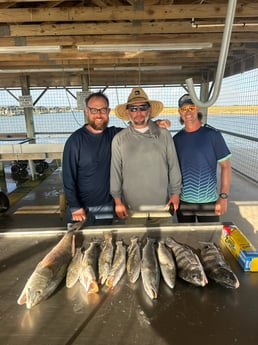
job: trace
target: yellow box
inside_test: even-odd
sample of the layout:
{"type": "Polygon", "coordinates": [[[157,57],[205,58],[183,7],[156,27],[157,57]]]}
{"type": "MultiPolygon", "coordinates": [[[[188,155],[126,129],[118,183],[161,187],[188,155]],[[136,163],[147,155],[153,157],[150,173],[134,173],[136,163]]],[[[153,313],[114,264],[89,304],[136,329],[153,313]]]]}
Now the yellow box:
{"type": "Polygon", "coordinates": [[[232,254],[237,260],[244,271],[258,271],[258,252],[251,242],[248,239],[235,225],[224,225],[222,231],[222,240],[225,245],[232,254]]]}

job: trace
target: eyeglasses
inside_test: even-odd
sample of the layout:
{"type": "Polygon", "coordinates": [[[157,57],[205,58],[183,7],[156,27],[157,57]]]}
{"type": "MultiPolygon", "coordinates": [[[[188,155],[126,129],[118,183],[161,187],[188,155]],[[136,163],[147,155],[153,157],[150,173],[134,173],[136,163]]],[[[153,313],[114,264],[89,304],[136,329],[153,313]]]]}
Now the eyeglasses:
{"type": "Polygon", "coordinates": [[[136,106],[132,105],[128,105],[127,108],[130,112],[137,112],[138,110],[142,111],[146,111],[150,106],[150,105],[146,103],[147,104],[137,105],[139,106],[134,105],[136,106]]]}
{"type": "Polygon", "coordinates": [[[101,114],[107,114],[109,108],[92,108],[87,106],[87,107],[92,114],[97,114],[99,112],[101,114]]]}
{"type": "Polygon", "coordinates": [[[195,110],[196,108],[196,106],[194,105],[190,105],[188,106],[184,106],[180,108],[181,112],[185,112],[190,111],[191,112],[195,110]]]}

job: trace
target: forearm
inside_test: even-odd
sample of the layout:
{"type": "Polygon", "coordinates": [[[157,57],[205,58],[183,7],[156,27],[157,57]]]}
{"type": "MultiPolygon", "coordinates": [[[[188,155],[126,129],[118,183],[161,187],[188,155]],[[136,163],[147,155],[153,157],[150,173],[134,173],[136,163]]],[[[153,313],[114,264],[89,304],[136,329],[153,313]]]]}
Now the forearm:
{"type": "Polygon", "coordinates": [[[113,198],[116,206],[118,206],[122,204],[122,201],[120,197],[115,197],[113,198]]]}
{"type": "Polygon", "coordinates": [[[221,167],[220,185],[220,189],[219,192],[229,194],[230,190],[231,180],[231,167],[230,160],[227,160],[220,163],[221,167]]]}
{"type": "Polygon", "coordinates": [[[219,194],[225,194],[224,196],[219,197],[216,203],[215,208],[215,214],[219,215],[223,215],[227,212],[228,204],[228,200],[227,195],[229,194],[231,181],[231,165],[229,160],[224,161],[220,162],[221,169],[220,184],[219,194]]]}

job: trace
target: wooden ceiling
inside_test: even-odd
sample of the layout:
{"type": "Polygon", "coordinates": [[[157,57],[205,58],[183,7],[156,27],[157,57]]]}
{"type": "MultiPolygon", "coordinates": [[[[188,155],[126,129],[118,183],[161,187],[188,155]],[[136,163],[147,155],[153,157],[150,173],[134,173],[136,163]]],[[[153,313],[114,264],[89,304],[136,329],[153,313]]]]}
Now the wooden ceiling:
{"type": "MultiPolygon", "coordinates": [[[[208,80],[212,81],[216,73],[228,4],[227,0],[208,1],[202,0],[145,0],[116,0],[66,1],[50,0],[4,1],[0,0],[0,47],[41,46],[60,46],[60,52],[42,53],[9,53],[5,51],[0,53],[0,87],[12,87],[21,85],[21,78],[28,78],[31,86],[72,86],[146,85],[161,85],[184,84],[186,78],[192,78],[196,84],[208,80]],[[143,51],[139,48],[135,50],[122,49],[124,45],[169,44],[179,44],[211,43],[213,47],[200,50],[175,51],[161,50],[143,51]],[[116,44],[115,50],[108,52],[78,51],[78,45],[116,44]]],[[[242,1],[237,2],[234,22],[225,72],[225,77],[257,67],[258,27],[258,1],[242,1]]]]}

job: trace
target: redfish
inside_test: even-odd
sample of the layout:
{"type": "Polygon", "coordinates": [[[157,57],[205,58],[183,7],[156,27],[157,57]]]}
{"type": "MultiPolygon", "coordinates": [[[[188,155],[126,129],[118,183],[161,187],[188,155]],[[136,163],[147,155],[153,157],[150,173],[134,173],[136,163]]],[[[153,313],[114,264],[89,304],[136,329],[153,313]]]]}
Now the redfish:
{"type": "Polygon", "coordinates": [[[74,254],[75,248],[75,238],[74,231],[81,227],[82,223],[78,224],[77,224],[68,232],[64,236],[57,244],[37,265],[35,269],[27,281],[23,290],[17,301],[17,303],[21,305],[26,304],[27,310],[32,308],[43,300],[45,300],[53,293],[64,278],[66,274],[68,266],[74,254]]]}

